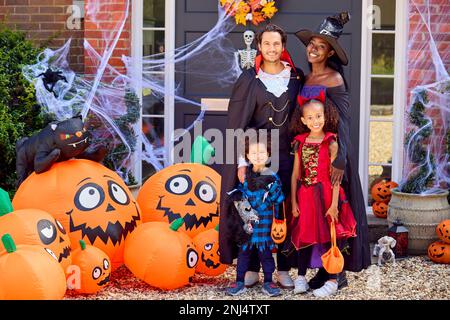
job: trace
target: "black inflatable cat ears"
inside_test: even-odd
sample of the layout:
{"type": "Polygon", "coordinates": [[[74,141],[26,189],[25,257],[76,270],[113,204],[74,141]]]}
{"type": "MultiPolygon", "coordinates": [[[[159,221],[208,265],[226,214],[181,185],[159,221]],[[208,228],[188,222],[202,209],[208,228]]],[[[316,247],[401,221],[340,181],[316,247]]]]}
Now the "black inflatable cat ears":
{"type": "MultiPolygon", "coordinates": [[[[58,121],[56,122],[50,123],[50,127],[54,132],[58,126],[58,124],[62,121],[58,121]]],[[[81,113],[80,113],[76,115],[71,118],[74,119],[78,118],[82,120],[83,122],[83,119],[81,113]]]]}

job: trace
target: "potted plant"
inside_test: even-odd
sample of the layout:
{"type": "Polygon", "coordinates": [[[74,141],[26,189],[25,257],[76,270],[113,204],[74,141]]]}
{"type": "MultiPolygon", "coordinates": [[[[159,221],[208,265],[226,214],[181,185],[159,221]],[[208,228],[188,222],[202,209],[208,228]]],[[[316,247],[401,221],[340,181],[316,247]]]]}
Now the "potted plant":
{"type": "Polygon", "coordinates": [[[443,118],[447,115],[442,112],[442,124],[437,121],[433,122],[432,118],[426,113],[431,110],[443,110],[448,103],[450,83],[448,81],[439,83],[432,87],[416,87],[412,92],[411,105],[408,111],[408,116],[410,128],[405,140],[406,162],[404,177],[398,188],[392,190],[392,197],[389,204],[388,215],[389,228],[398,218],[409,230],[409,241],[408,250],[409,254],[426,254],[429,244],[436,240],[435,228],[441,221],[450,218],[450,206],[447,198],[449,194],[448,188],[449,166],[449,146],[444,144],[449,141],[446,125],[448,119],[443,118]]]}

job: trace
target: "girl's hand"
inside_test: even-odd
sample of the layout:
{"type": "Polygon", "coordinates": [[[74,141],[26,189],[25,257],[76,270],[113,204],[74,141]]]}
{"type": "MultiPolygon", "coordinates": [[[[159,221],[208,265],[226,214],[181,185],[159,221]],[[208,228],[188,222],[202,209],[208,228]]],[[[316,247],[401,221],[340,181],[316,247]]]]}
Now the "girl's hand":
{"type": "Polygon", "coordinates": [[[295,218],[299,216],[300,215],[300,211],[298,207],[298,204],[297,203],[293,203],[292,206],[292,214],[295,218]]]}
{"type": "Polygon", "coordinates": [[[333,205],[327,210],[326,215],[326,216],[330,216],[330,217],[334,222],[338,220],[338,216],[339,212],[337,206],[333,206],[333,205]]]}

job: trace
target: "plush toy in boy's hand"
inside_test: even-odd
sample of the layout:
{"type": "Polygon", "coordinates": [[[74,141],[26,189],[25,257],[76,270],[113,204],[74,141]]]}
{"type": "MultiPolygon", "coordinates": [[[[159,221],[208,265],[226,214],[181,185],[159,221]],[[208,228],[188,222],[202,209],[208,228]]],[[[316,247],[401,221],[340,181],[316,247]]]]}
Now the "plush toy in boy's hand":
{"type": "Polygon", "coordinates": [[[253,234],[253,228],[252,224],[255,223],[259,223],[259,218],[257,213],[251,206],[248,200],[244,198],[238,201],[234,201],[234,204],[238,212],[244,223],[243,227],[245,232],[249,234],[253,234]]]}
{"type": "Polygon", "coordinates": [[[75,157],[92,160],[98,162],[102,161],[107,151],[105,147],[101,146],[91,151],[87,152],[86,150],[89,145],[89,141],[90,135],[84,126],[81,115],[58,123],[51,123],[39,132],[31,137],[20,139],[16,144],[16,167],[18,179],[18,186],[34,171],[37,173],[42,173],[48,170],[53,163],[70,159],[75,157]]]}

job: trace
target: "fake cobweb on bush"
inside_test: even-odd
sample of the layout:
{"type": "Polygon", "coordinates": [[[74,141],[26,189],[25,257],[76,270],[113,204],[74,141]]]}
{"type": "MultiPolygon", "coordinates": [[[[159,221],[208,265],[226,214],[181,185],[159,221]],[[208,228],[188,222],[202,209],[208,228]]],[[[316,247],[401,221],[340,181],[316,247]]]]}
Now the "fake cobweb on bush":
{"type": "Polygon", "coordinates": [[[403,174],[403,180],[400,185],[400,191],[410,193],[435,193],[441,190],[450,188],[450,166],[449,162],[450,140],[450,78],[447,70],[450,59],[450,52],[445,49],[445,42],[450,41],[450,36],[441,32],[440,27],[450,23],[448,15],[441,14],[435,10],[440,5],[432,4],[437,1],[424,1],[411,0],[409,10],[409,20],[419,22],[411,25],[408,47],[408,75],[419,73],[413,80],[414,89],[410,92],[406,116],[405,163],[403,174]]]}
{"type": "Polygon", "coordinates": [[[194,122],[171,137],[171,141],[176,141],[203,119],[205,108],[200,112],[201,104],[196,101],[183,97],[177,82],[174,86],[175,90],[171,90],[164,75],[151,73],[155,71],[167,70],[168,66],[174,69],[177,76],[194,75],[199,85],[213,82],[220,86],[226,86],[234,83],[241,71],[234,57],[235,48],[226,36],[235,26],[225,11],[220,9],[217,22],[206,34],[179,48],[161,53],[143,57],[136,60],[122,55],[126,73],[108,64],[124,29],[130,10],[130,1],[124,2],[123,10],[117,11],[117,2],[113,0],[95,0],[86,2],[85,20],[96,25],[96,29],[101,31],[102,37],[100,48],[93,48],[88,41],[84,40],[85,55],[96,73],[92,75],[79,75],[70,69],[68,61],[70,46],[70,40],[62,47],[56,50],[46,49],[38,58],[37,64],[23,67],[24,76],[35,86],[37,99],[43,113],[52,120],[61,121],[81,114],[91,130],[93,138],[90,147],[95,148],[98,144],[106,145],[109,151],[104,163],[119,174],[129,184],[136,184],[132,171],[135,164],[144,161],[150,164],[157,170],[164,168],[159,159],[166,157],[164,146],[152,143],[142,131],[140,126],[141,106],[136,91],[140,90],[160,101],[172,97],[176,103],[190,104],[199,108],[199,114],[194,122]],[[52,84],[46,83],[45,74],[50,68],[55,73],[59,80],[52,84]],[[120,12],[121,16],[107,22],[100,15],[111,11],[120,12]],[[209,66],[213,63],[216,67],[213,72],[209,66]]]}

